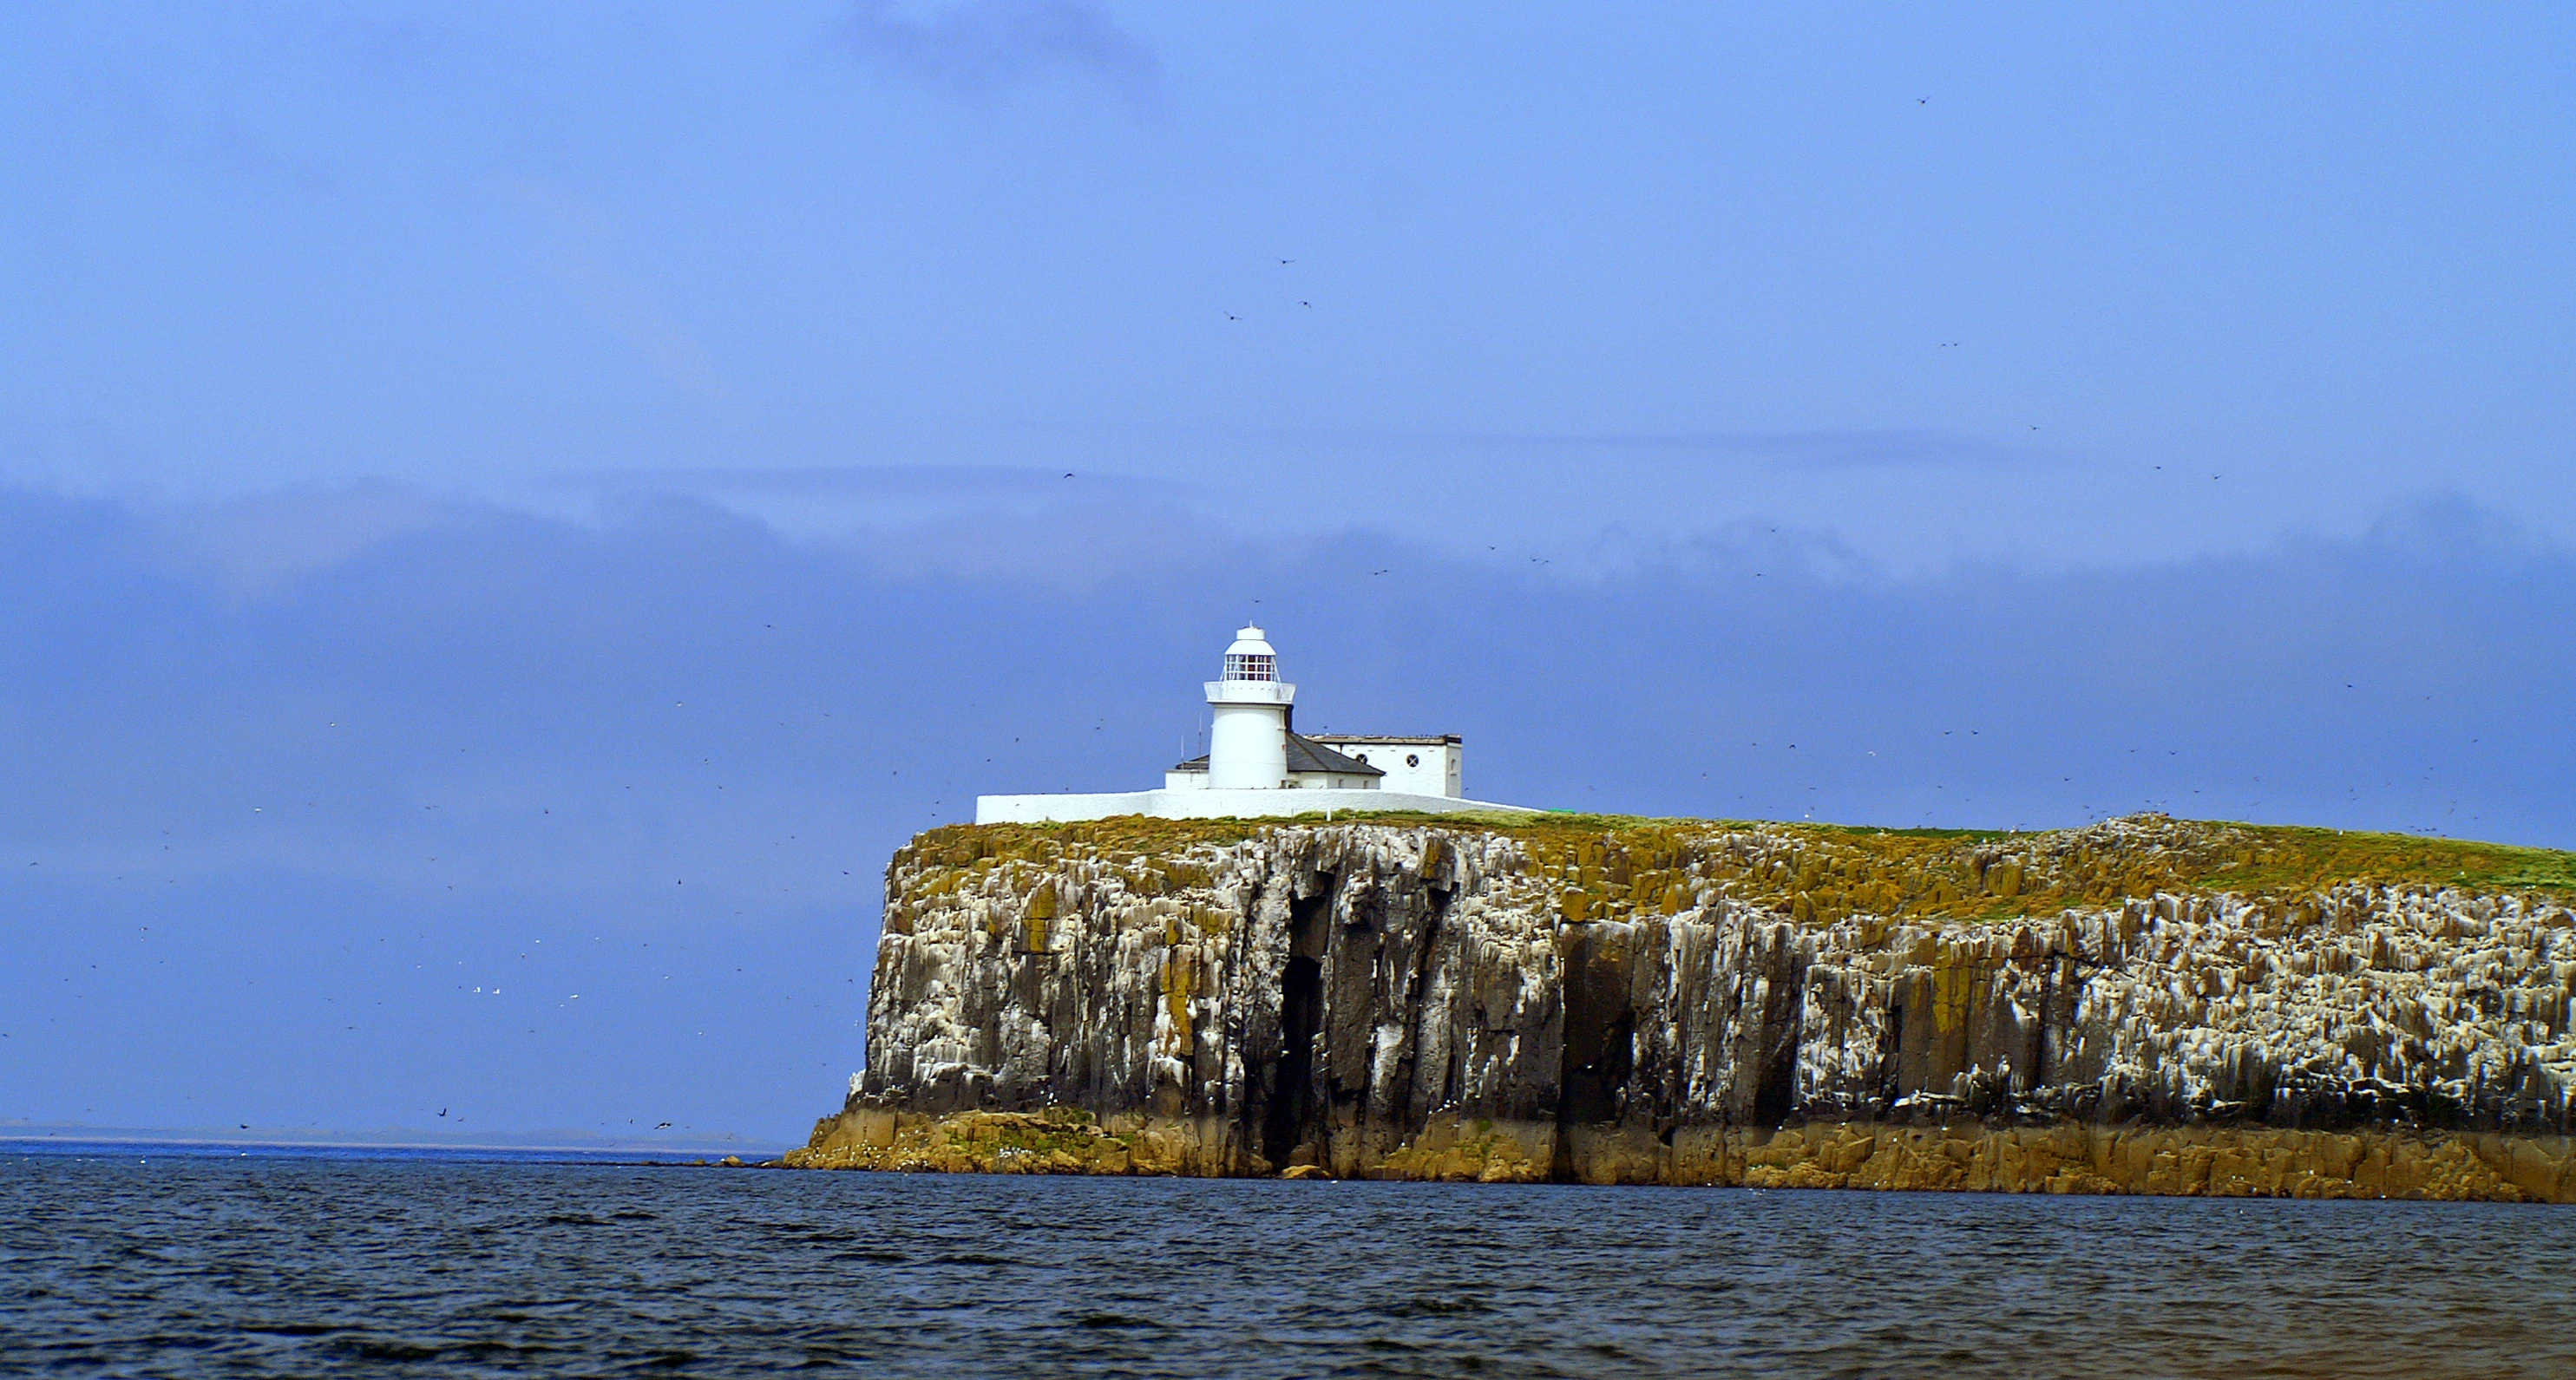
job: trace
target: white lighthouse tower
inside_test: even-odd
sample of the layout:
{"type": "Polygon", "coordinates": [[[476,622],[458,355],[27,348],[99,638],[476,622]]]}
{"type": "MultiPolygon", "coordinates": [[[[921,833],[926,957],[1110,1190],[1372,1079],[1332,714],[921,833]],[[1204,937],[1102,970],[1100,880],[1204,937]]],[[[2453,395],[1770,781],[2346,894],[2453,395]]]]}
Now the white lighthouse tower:
{"type": "Polygon", "coordinates": [[[1204,684],[1212,716],[1206,784],[1209,789],[1277,789],[1289,786],[1289,719],[1296,686],[1279,680],[1276,653],[1259,626],[1246,626],[1224,653],[1222,679],[1204,684]]]}

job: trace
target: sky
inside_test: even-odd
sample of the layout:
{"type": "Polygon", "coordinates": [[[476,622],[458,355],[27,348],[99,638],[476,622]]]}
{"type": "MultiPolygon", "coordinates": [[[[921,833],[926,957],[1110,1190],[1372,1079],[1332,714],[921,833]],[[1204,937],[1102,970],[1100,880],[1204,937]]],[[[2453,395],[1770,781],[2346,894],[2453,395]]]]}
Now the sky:
{"type": "Polygon", "coordinates": [[[0,1117],[122,1126],[730,1132],[797,1140],[855,1070],[886,857],[917,829],[970,817],[975,793],[1135,788],[1196,747],[1198,685],[1241,621],[1268,626],[1314,726],[1465,735],[1470,795],[1560,809],[1994,828],[2050,828],[2137,810],[2576,846],[2574,296],[2576,23],[2558,8],[2160,7],[1195,7],[971,0],[961,4],[78,6],[18,17],[0,77],[0,1117]]]}

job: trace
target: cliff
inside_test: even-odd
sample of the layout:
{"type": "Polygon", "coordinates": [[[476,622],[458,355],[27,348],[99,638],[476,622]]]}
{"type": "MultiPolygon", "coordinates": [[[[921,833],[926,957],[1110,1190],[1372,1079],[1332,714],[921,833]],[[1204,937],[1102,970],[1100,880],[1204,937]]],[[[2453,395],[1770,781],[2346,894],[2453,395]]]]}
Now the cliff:
{"type": "Polygon", "coordinates": [[[895,856],[868,1015],[868,1063],[846,1102],[788,1162],[803,1166],[2469,1198],[2575,1201],[2576,857],[2413,838],[2182,822],[2149,815],[2067,832],[2009,835],[1636,820],[1296,823],[1123,819],[1063,827],[961,826],[926,832],[895,856]]]}

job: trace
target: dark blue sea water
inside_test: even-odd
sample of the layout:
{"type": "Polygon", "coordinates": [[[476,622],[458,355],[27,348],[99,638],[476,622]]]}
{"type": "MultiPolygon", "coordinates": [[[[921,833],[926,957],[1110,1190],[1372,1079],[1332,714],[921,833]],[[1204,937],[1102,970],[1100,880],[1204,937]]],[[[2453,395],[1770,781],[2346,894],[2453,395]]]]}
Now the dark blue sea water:
{"type": "Polygon", "coordinates": [[[954,1177],[340,1157],[178,1157],[126,1152],[0,1156],[0,1373],[93,1376],[743,1375],[814,1372],[875,1376],[1507,1376],[2562,1377],[2576,1375],[2576,1210],[2562,1208],[1535,1187],[954,1177]]]}

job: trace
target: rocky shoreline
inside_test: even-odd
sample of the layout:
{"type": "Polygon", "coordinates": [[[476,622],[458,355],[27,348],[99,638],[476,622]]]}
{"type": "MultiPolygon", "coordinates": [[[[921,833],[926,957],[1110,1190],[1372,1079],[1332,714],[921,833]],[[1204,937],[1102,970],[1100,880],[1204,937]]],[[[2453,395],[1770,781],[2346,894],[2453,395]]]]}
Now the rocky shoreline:
{"type": "Polygon", "coordinates": [[[869,1012],[868,1071],[786,1164],[794,1167],[2576,1202],[2569,1090],[2576,1085],[2576,917],[2560,899],[2566,854],[2140,818],[2047,835],[1936,835],[1688,822],[1192,824],[1112,821],[1057,829],[965,825],[926,833],[895,857],[869,1012]]]}
{"type": "MultiPolygon", "coordinates": [[[[1674,1147],[1593,1136],[1572,1152],[1572,1183],[1686,1186],[2576,1203],[2576,1138],[2473,1133],[2279,1131],[2263,1128],[2058,1125],[1997,1127],[1954,1123],[1927,1126],[1826,1122],[1772,1131],[1724,1129],[1677,1138],[1674,1147]]],[[[811,1143],[772,1163],[781,1167],[916,1172],[1178,1176],[1227,1174],[1222,1138],[1192,1124],[1129,1117],[1101,1124],[1080,1113],[960,1113],[924,1118],[862,1109],[822,1120],[811,1143]]],[[[1555,1127],[1479,1124],[1431,1126],[1401,1149],[1370,1165],[1291,1164],[1280,1177],[1499,1183],[1553,1182],[1555,1127]]]]}

